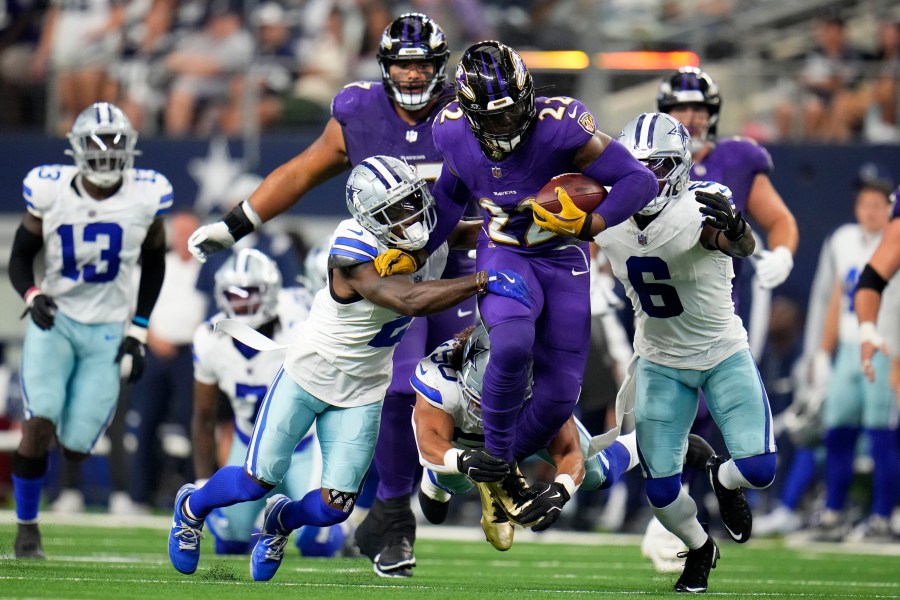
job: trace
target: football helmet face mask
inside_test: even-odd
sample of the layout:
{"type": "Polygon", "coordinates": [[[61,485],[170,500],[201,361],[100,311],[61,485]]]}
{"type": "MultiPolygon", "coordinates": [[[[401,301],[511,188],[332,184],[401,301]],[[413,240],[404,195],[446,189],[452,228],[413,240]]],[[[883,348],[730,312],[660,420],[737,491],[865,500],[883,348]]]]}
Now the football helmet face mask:
{"type": "Polygon", "coordinates": [[[215,274],[215,298],[218,308],[229,318],[240,321],[255,329],[277,317],[278,294],[282,286],[281,274],[275,262],[263,253],[255,249],[242,249],[228,258],[215,274]]]}
{"type": "Polygon", "coordinates": [[[423,248],[427,242],[436,222],[436,213],[434,199],[424,180],[417,175],[415,168],[400,160],[389,156],[374,156],[366,159],[353,168],[346,186],[346,199],[348,210],[361,226],[370,232],[382,243],[390,247],[413,251],[423,248]]]}
{"type": "Polygon", "coordinates": [[[618,140],[640,161],[656,175],[659,185],[659,194],[638,213],[647,216],[655,214],[664,208],[669,201],[686,189],[689,180],[691,164],[690,135],[685,127],[674,118],[664,113],[644,113],[627,123],[618,140]]]}
{"type": "Polygon", "coordinates": [[[456,70],[456,83],[457,99],[473,133],[483,147],[492,152],[505,153],[511,152],[525,140],[536,117],[534,82],[518,52],[497,41],[486,41],[471,46],[464,54],[456,70]]]}
{"type": "Polygon", "coordinates": [[[424,108],[430,101],[441,93],[446,77],[446,68],[449,57],[449,51],[444,32],[435,22],[423,14],[407,13],[394,20],[384,31],[377,55],[377,60],[382,72],[383,87],[393,101],[406,110],[413,111],[424,108]],[[422,80],[398,80],[391,77],[390,68],[391,64],[404,63],[411,61],[422,62],[426,61],[433,65],[433,70],[429,76],[422,80]]]}
{"type": "Polygon", "coordinates": [[[715,138],[718,120],[722,102],[718,87],[714,80],[705,72],[695,67],[683,67],[661,82],[658,89],[657,100],[658,112],[667,113],[677,106],[688,104],[699,104],[705,106],[709,114],[708,124],[705,131],[694,132],[694,138],[701,142],[715,138]]]}
{"type": "Polygon", "coordinates": [[[68,138],[72,150],[66,150],[66,154],[72,156],[83,177],[98,187],[107,188],[114,186],[122,179],[123,172],[132,167],[135,155],[140,154],[135,149],[138,135],[125,115],[118,107],[106,102],[98,102],[82,111],[75,120],[68,138]]]}
{"type": "MultiPolygon", "coordinates": [[[[459,380],[463,394],[467,402],[466,410],[470,417],[480,428],[482,421],[481,394],[484,374],[490,358],[490,350],[491,346],[488,332],[482,321],[477,326],[466,341],[463,351],[463,362],[459,376],[459,380]]],[[[527,386],[525,392],[525,401],[529,401],[532,396],[533,373],[531,360],[529,361],[527,386]]]]}

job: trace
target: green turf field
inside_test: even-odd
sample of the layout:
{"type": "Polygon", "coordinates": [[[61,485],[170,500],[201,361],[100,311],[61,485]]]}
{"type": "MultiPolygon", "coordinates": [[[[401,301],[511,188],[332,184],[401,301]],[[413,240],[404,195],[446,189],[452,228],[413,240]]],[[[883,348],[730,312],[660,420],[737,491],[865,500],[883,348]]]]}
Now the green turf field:
{"type": "MultiPolygon", "coordinates": [[[[170,566],[167,555],[165,521],[160,528],[102,527],[95,516],[88,527],[45,523],[42,527],[47,561],[18,561],[11,558],[15,526],[10,518],[0,519],[0,598],[159,599],[296,599],[333,598],[363,600],[372,598],[486,600],[562,598],[674,598],[671,588],[678,575],[658,575],[640,554],[637,537],[594,536],[598,544],[535,542],[533,534],[519,540],[510,551],[501,554],[482,541],[420,539],[415,546],[418,565],[412,579],[382,579],[375,576],[367,559],[301,559],[292,545],[279,572],[270,583],[255,583],[249,576],[248,557],[215,557],[209,535],[204,541],[199,571],[193,576],[180,575],[170,566]]],[[[900,557],[888,547],[836,551],[818,545],[791,549],[781,542],[755,540],[744,546],[721,543],[722,558],[710,578],[709,594],[731,598],[802,598],[807,599],[900,598],[900,557]]],[[[564,532],[548,539],[565,540],[564,532]]],[[[570,535],[576,543],[587,538],[570,535]]]]}

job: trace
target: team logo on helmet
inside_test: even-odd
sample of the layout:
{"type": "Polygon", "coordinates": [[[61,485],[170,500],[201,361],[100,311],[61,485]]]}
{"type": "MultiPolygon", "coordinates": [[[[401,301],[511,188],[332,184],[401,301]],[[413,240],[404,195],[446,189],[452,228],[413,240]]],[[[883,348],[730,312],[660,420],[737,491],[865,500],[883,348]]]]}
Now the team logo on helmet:
{"type": "Polygon", "coordinates": [[[514,66],[515,85],[521,90],[525,88],[527,83],[527,70],[521,56],[511,48],[507,48],[514,66]]]}
{"type": "Polygon", "coordinates": [[[430,48],[435,49],[446,43],[446,38],[443,31],[439,27],[435,26],[429,38],[429,44],[430,48]]]}
{"type": "Polygon", "coordinates": [[[470,86],[468,82],[467,73],[462,64],[462,63],[457,65],[455,76],[457,84],[457,91],[472,102],[476,102],[476,95],[474,91],[470,86]]]}

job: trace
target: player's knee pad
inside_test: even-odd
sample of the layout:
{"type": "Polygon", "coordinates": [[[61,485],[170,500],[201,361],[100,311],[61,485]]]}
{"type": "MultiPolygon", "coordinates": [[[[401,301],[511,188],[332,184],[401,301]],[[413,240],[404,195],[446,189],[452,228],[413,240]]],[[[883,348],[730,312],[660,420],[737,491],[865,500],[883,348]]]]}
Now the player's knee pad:
{"type": "Polygon", "coordinates": [[[773,452],[735,460],[735,464],[743,477],[744,477],[753,489],[762,489],[771,485],[774,480],[776,472],[776,453],[773,452]]]}
{"type": "Polygon", "coordinates": [[[525,319],[516,319],[502,323],[491,328],[491,363],[498,369],[505,372],[519,373],[527,363],[534,343],[534,324],[525,319]]]}
{"type": "Polygon", "coordinates": [[[322,528],[310,526],[301,526],[295,541],[296,545],[302,556],[309,557],[321,557],[328,558],[336,556],[343,546],[345,538],[344,528],[340,523],[322,528]]]}
{"type": "Polygon", "coordinates": [[[679,496],[681,489],[681,474],[671,476],[657,479],[646,479],[645,484],[646,494],[651,505],[657,508],[663,508],[673,503],[679,496]]]}

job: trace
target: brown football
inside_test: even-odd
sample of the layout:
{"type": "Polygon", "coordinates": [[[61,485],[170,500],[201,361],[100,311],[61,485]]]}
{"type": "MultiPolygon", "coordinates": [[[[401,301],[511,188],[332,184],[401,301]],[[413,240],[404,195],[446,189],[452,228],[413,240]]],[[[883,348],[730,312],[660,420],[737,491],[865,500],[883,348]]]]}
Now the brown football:
{"type": "Polygon", "coordinates": [[[606,197],[608,192],[605,187],[593,179],[581,173],[565,173],[552,178],[538,193],[535,202],[553,213],[557,213],[562,209],[554,188],[560,186],[564,188],[577,207],[586,212],[593,212],[606,197]]]}

